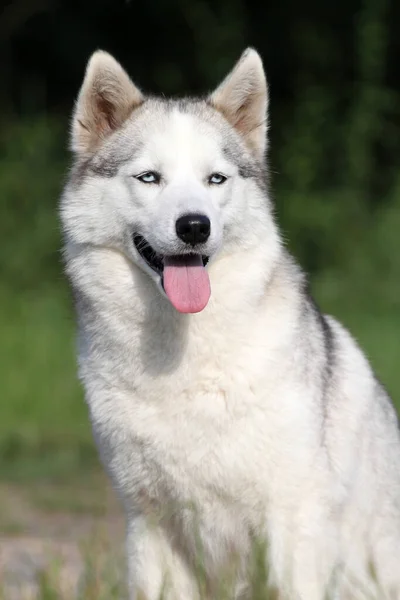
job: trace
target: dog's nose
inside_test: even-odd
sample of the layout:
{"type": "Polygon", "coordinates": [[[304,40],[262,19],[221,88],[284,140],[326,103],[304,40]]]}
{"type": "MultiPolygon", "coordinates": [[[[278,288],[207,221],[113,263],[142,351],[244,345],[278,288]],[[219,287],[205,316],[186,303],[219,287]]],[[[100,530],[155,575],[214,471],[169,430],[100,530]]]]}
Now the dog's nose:
{"type": "Polygon", "coordinates": [[[179,238],[187,244],[194,246],[198,244],[206,242],[210,235],[211,226],[209,218],[204,215],[198,214],[189,214],[181,217],[176,221],[176,232],[179,238]]]}

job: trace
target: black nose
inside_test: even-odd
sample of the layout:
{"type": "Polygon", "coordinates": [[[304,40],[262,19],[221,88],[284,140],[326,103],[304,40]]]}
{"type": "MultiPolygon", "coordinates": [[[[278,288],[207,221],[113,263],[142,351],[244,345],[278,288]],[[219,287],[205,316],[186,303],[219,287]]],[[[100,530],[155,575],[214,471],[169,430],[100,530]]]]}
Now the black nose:
{"type": "Polygon", "coordinates": [[[194,246],[198,244],[206,242],[210,235],[211,224],[209,218],[204,215],[198,214],[189,214],[181,217],[176,221],[176,232],[179,238],[188,244],[194,246]]]}

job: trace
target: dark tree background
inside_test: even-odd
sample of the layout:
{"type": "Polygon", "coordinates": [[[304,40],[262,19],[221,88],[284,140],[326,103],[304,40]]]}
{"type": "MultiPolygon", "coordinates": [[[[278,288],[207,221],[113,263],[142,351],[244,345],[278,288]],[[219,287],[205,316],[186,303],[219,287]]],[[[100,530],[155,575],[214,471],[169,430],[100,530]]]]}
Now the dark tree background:
{"type": "MultiPolygon", "coordinates": [[[[264,57],[271,93],[271,168],[274,173],[273,186],[279,190],[313,193],[335,188],[351,190],[352,199],[346,198],[346,211],[371,210],[388,198],[396,177],[399,153],[400,75],[400,3],[395,0],[341,0],[331,3],[314,0],[269,2],[233,0],[150,0],[146,2],[116,0],[15,0],[5,3],[0,20],[1,114],[3,123],[44,114],[57,115],[62,123],[70,115],[88,57],[97,48],[107,49],[120,60],[139,85],[150,92],[171,95],[204,93],[218,83],[247,45],[255,46],[264,57]]],[[[330,248],[320,263],[314,244],[326,238],[326,224],[315,233],[307,215],[296,250],[312,271],[334,258],[330,248]]],[[[293,198],[286,203],[282,196],[282,220],[291,229],[296,209],[293,198]]],[[[309,213],[309,199],[304,207],[309,213]]]]}

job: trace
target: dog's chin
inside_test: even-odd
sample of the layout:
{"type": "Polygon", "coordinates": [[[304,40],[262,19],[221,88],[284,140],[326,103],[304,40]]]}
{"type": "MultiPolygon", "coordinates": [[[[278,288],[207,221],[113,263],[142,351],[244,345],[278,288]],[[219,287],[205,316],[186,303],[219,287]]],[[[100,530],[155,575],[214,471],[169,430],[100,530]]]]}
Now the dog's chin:
{"type": "Polygon", "coordinates": [[[179,254],[161,254],[156,251],[141,234],[133,234],[133,243],[144,269],[156,283],[162,293],[170,302],[179,313],[196,313],[202,311],[207,304],[211,293],[209,278],[205,268],[209,260],[208,256],[193,252],[186,252],[179,254]]]}

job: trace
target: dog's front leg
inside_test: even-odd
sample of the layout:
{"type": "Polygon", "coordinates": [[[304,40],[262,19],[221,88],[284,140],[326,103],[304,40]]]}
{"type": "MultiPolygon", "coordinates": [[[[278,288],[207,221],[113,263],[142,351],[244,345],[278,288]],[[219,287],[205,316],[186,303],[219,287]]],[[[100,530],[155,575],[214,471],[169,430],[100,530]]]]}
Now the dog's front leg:
{"type": "Polygon", "coordinates": [[[197,600],[199,596],[195,579],[182,555],[172,545],[161,527],[140,516],[133,519],[128,519],[127,544],[128,578],[129,600],[179,600],[197,600]]]}

